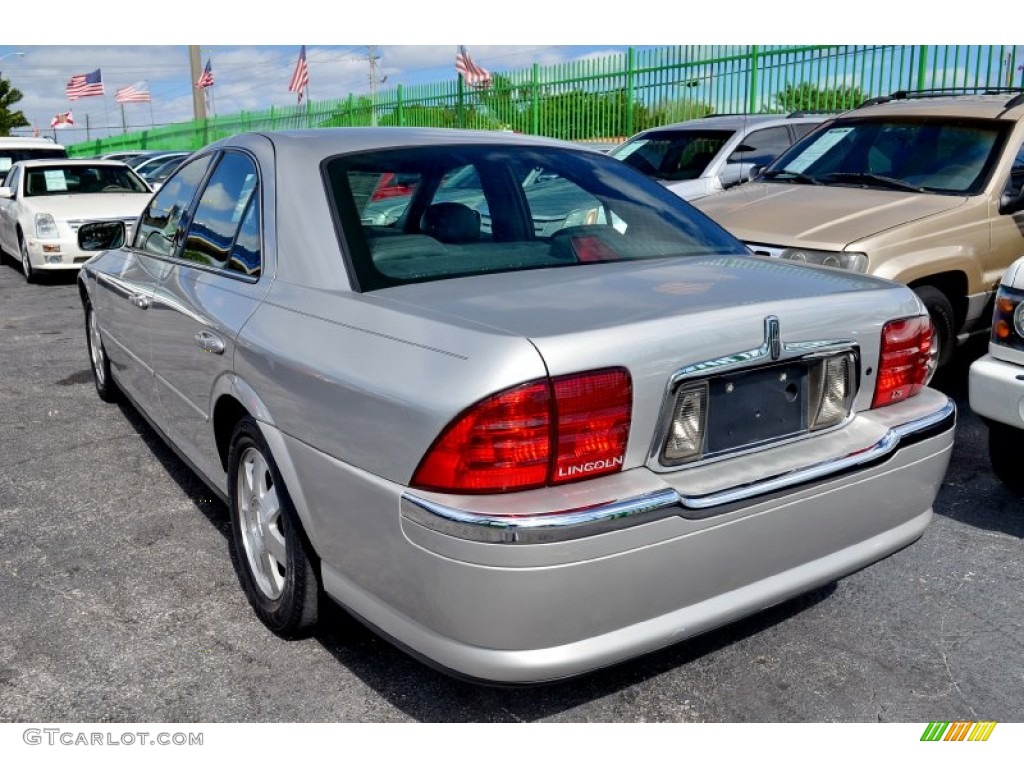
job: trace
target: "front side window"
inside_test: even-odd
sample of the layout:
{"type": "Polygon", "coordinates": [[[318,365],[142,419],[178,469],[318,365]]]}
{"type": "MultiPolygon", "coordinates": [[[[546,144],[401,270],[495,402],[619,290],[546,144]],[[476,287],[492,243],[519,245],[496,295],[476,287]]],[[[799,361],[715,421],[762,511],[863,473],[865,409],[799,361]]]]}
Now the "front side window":
{"type": "Polygon", "coordinates": [[[749,252],[741,243],[662,186],[636,175],[616,160],[596,153],[525,145],[448,145],[369,152],[332,158],[325,163],[329,197],[336,210],[339,232],[360,290],[485,273],[568,267],[603,262],[709,255],[744,255],[749,252]],[[401,211],[389,222],[366,213],[374,208],[373,193],[385,173],[401,173],[417,177],[416,186],[400,203],[401,211]]]}
{"type": "Polygon", "coordinates": [[[649,132],[615,148],[610,154],[617,159],[653,178],[668,181],[690,180],[700,177],[712,160],[735,132],[727,130],[706,130],[689,129],[685,130],[664,130],[649,132]]]}
{"type": "Polygon", "coordinates": [[[248,156],[235,152],[227,152],[222,157],[211,175],[190,223],[181,257],[185,260],[212,267],[237,269],[250,274],[258,273],[259,252],[258,241],[258,206],[253,204],[258,198],[257,170],[254,163],[248,156]],[[243,249],[232,259],[233,246],[243,224],[247,226],[246,241],[248,250],[243,249]],[[256,235],[254,243],[253,232],[254,226],[256,235]]]}
{"type": "Polygon", "coordinates": [[[807,137],[781,156],[761,176],[762,180],[786,183],[863,186],[886,189],[947,194],[978,194],[990,177],[1008,133],[1008,124],[1004,121],[930,117],[916,118],[860,118],[837,121],[807,137]]]}
{"type": "Polygon", "coordinates": [[[789,132],[785,126],[777,126],[754,131],[746,136],[738,148],[729,156],[728,163],[747,162],[759,165],[764,165],[770,162],[789,147],[791,143],[789,132]]]}
{"type": "Polygon", "coordinates": [[[134,247],[156,256],[168,256],[173,252],[177,233],[182,218],[191,205],[211,161],[211,155],[206,155],[184,165],[161,188],[144,211],[138,230],[135,234],[134,247]]]}

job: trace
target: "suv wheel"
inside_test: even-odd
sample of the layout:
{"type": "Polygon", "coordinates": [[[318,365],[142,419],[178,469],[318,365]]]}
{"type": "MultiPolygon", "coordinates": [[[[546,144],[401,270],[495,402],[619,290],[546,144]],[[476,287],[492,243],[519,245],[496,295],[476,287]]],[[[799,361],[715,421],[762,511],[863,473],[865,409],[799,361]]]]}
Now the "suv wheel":
{"type": "Polygon", "coordinates": [[[928,310],[933,326],[932,370],[929,376],[929,381],[936,369],[944,366],[952,360],[956,348],[954,314],[951,302],[942,291],[932,285],[923,285],[914,289],[928,310]]]}
{"type": "Polygon", "coordinates": [[[1024,439],[1024,431],[998,422],[988,422],[988,443],[990,460],[994,473],[1000,481],[1010,489],[1019,493],[1024,491],[1024,476],[1022,476],[1019,456],[1020,448],[1024,439]]]}

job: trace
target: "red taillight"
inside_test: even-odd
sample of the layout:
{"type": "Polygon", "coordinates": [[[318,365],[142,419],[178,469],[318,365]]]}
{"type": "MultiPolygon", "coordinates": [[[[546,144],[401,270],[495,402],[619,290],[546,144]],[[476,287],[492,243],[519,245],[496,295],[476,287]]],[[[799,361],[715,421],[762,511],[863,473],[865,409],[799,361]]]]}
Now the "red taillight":
{"type": "Polygon", "coordinates": [[[532,381],[483,399],[453,421],[425,454],[410,483],[419,488],[450,492],[473,493],[517,491],[617,472],[623,464],[631,417],[631,379],[625,369],[612,369],[532,381]]]}
{"type": "Polygon", "coordinates": [[[878,407],[902,401],[917,393],[926,383],[932,361],[932,325],[927,315],[888,322],[883,328],[876,386],[872,407],[878,407]]]}
{"type": "Polygon", "coordinates": [[[557,412],[557,451],[551,483],[562,483],[618,471],[622,465],[631,422],[631,381],[628,373],[621,368],[556,378],[553,382],[557,412]]]}

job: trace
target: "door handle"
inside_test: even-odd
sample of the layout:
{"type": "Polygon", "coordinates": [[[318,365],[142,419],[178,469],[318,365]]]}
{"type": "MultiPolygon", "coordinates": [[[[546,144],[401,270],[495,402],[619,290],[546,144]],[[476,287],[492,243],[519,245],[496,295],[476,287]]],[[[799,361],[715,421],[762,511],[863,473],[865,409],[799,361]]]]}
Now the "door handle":
{"type": "Polygon", "coordinates": [[[222,354],[225,350],[225,343],[219,336],[207,331],[198,331],[194,337],[194,341],[203,351],[214,354],[222,354]]]}
{"type": "Polygon", "coordinates": [[[138,308],[143,309],[147,309],[150,305],[150,301],[148,297],[143,294],[133,294],[129,296],[129,301],[138,308]]]}

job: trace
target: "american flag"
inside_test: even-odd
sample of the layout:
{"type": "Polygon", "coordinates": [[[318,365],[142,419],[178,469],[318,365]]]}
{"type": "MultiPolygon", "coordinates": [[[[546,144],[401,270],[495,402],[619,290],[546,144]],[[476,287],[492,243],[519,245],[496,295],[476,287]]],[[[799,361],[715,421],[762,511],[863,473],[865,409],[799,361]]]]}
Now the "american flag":
{"type": "Polygon", "coordinates": [[[462,75],[467,85],[474,87],[489,87],[491,83],[491,75],[487,70],[475,64],[466,50],[465,46],[459,46],[455,61],[456,70],[462,75]]]}
{"type": "Polygon", "coordinates": [[[117,90],[115,96],[115,101],[119,103],[142,102],[151,102],[147,81],[141,81],[134,84],[117,90]]]}
{"type": "Polygon", "coordinates": [[[204,70],[194,86],[198,89],[204,89],[214,85],[214,78],[212,70],[212,61],[208,59],[204,70]]]}
{"type": "Polygon", "coordinates": [[[50,127],[55,128],[67,126],[73,126],[74,122],[71,109],[69,112],[56,114],[51,121],[50,127]]]}
{"type": "Polygon", "coordinates": [[[104,90],[101,75],[101,70],[98,69],[90,73],[72,76],[66,86],[66,95],[69,100],[76,100],[83,97],[96,96],[104,96],[104,90]]]}
{"type": "Polygon", "coordinates": [[[289,92],[298,92],[298,101],[300,104],[304,94],[309,82],[309,76],[306,57],[306,50],[304,44],[300,49],[300,53],[289,87],[289,92]]]}

